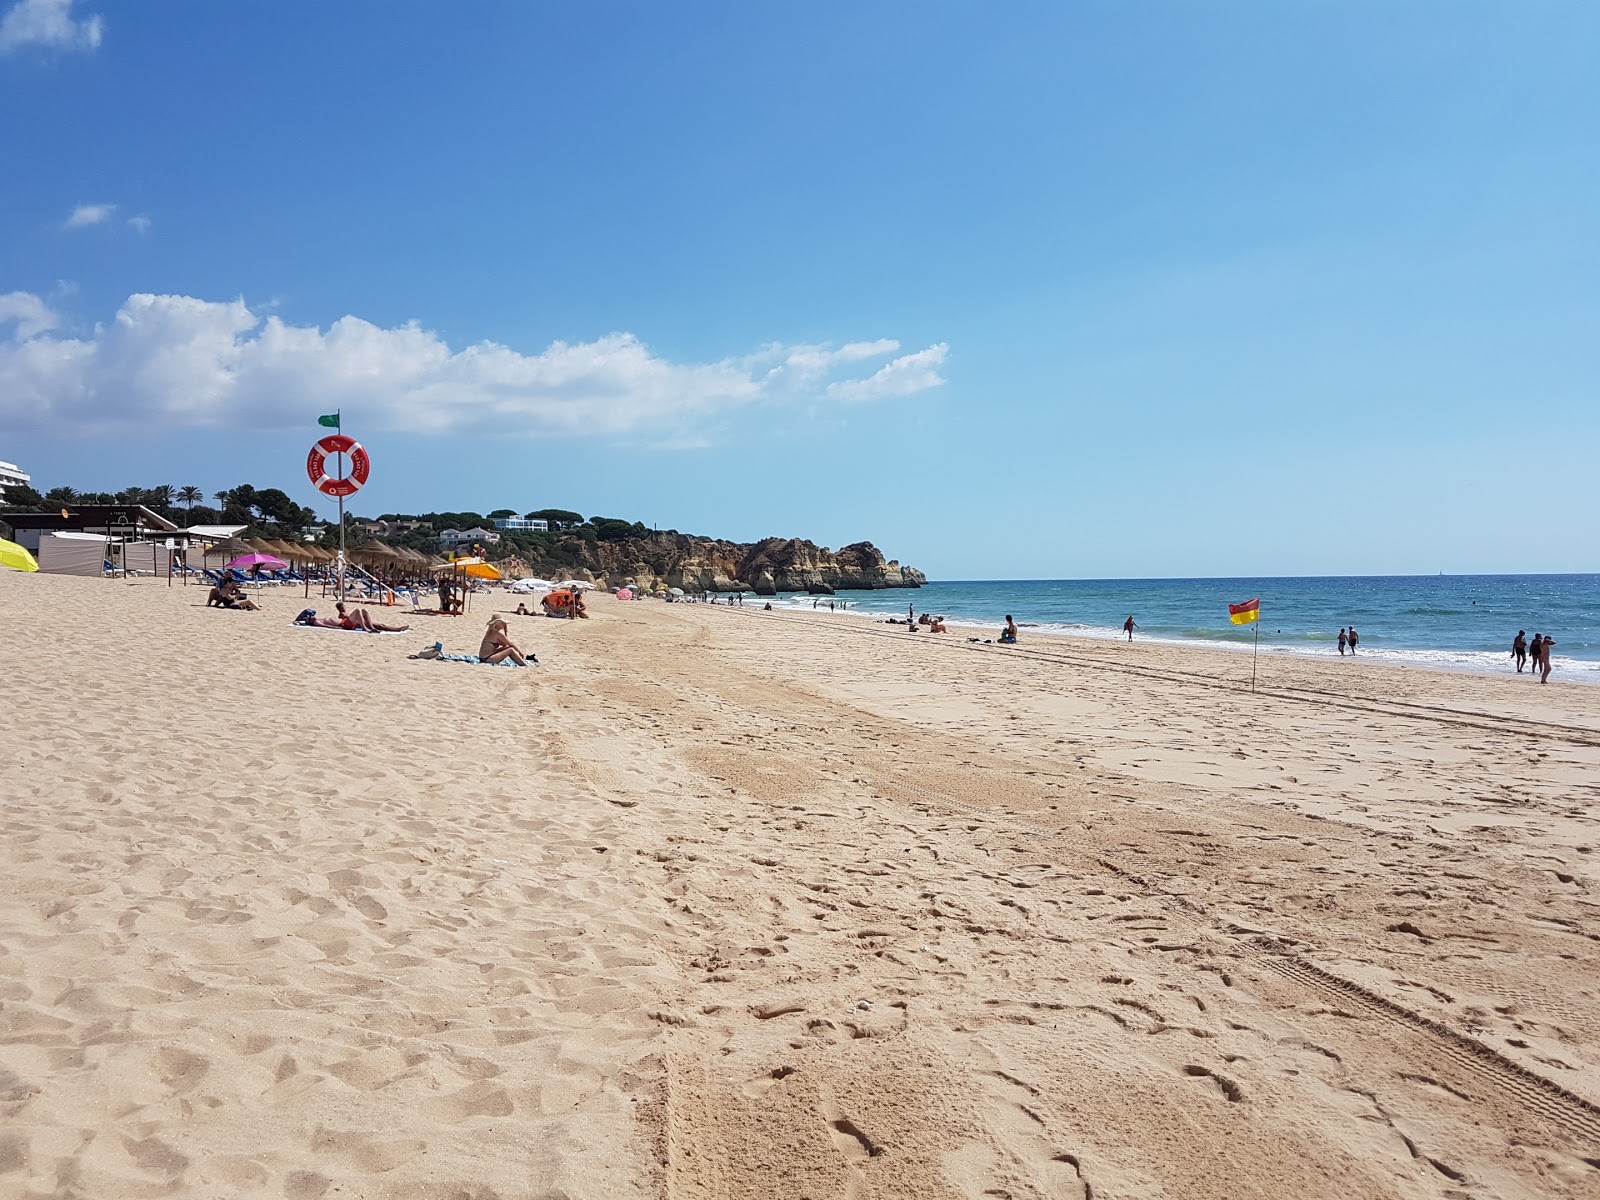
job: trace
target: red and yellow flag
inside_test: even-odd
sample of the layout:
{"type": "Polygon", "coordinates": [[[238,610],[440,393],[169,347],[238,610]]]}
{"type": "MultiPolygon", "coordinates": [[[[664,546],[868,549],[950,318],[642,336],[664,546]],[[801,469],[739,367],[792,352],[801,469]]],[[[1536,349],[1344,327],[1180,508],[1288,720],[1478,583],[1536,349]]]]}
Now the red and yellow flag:
{"type": "Polygon", "coordinates": [[[1239,605],[1229,604],[1229,612],[1232,623],[1239,625],[1251,624],[1259,620],[1260,599],[1253,599],[1239,605]]]}

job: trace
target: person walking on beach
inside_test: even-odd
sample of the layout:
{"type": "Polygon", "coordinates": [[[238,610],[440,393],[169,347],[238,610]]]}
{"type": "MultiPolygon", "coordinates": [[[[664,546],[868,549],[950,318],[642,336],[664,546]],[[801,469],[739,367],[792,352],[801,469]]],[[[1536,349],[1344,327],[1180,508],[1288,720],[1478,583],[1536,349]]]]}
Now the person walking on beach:
{"type": "Polygon", "coordinates": [[[1348,644],[1351,655],[1355,656],[1359,640],[1359,636],[1353,624],[1348,631],[1348,644]]]}
{"type": "Polygon", "coordinates": [[[1519,630],[1512,644],[1511,654],[1515,662],[1516,672],[1520,674],[1523,673],[1528,654],[1526,635],[1524,630],[1519,630]]]}
{"type": "Polygon", "coordinates": [[[1138,627],[1132,614],[1130,614],[1124,624],[1123,627],[1127,635],[1127,639],[1131,643],[1133,630],[1138,627]]]}
{"type": "Polygon", "coordinates": [[[1531,663],[1531,673],[1537,675],[1539,671],[1542,658],[1543,634],[1536,632],[1528,648],[1528,657],[1531,663]]]}
{"type": "Polygon", "coordinates": [[[1543,641],[1540,652],[1540,684],[1547,684],[1552,668],[1550,649],[1556,644],[1555,639],[1547,636],[1543,641]]]}
{"type": "Polygon", "coordinates": [[[1345,655],[1348,642],[1347,632],[1345,628],[1341,627],[1338,637],[1338,652],[1342,658],[1345,655]]]}

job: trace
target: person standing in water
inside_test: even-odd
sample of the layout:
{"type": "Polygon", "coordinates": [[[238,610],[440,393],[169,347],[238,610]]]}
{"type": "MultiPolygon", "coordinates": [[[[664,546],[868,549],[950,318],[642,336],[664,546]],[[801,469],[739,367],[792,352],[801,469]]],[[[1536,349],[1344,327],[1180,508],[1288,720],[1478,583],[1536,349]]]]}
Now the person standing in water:
{"type": "Polygon", "coordinates": [[[1519,630],[1512,644],[1511,654],[1514,660],[1517,674],[1523,673],[1528,653],[1526,635],[1524,630],[1519,630]]]}
{"type": "Polygon", "coordinates": [[[1348,642],[1347,632],[1345,628],[1341,627],[1338,637],[1338,652],[1342,658],[1345,655],[1348,642]]]}
{"type": "Polygon", "coordinates": [[[1551,659],[1551,648],[1557,643],[1552,637],[1546,636],[1541,646],[1539,659],[1540,669],[1540,684],[1547,684],[1552,668],[1551,659]]]}
{"type": "Polygon", "coordinates": [[[1359,641],[1359,636],[1353,624],[1348,631],[1348,639],[1349,649],[1352,656],[1356,654],[1357,648],[1359,641]]]}
{"type": "Polygon", "coordinates": [[[1138,627],[1131,613],[1125,622],[1123,626],[1125,633],[1126,631],[1128,641],[1131,642],[1133,630],[1138,627]]]}

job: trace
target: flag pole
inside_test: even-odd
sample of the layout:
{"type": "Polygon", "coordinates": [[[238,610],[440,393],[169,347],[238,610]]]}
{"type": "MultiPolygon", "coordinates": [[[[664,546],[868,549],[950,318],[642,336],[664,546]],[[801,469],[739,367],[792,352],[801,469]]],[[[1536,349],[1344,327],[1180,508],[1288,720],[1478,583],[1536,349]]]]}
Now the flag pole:
{"type": "MultiPolygon", "coordinates": [[[[338,498],[339,514],[339,555],[337,567],[337,588],[339,600],[343,601],[345,597],[346,535],[345,526],[345,499],[342,489],[338,498]]],[[[338,454],[338,474],[341,479],[345,477],[344,462],[344,453],[341,449],[338,454]]],[[[336,428],[342,435],[342,409],[336,409],[336,428]]]]}
{"type": "Polygon", "coordinates": [[[1252,693],[1256,692],[1256,676],[1259,653],[1259,631],[1260,627],[1259,608],[1258,609],[1255,623],[1255,641],[1252,664],[1252,693]]]}

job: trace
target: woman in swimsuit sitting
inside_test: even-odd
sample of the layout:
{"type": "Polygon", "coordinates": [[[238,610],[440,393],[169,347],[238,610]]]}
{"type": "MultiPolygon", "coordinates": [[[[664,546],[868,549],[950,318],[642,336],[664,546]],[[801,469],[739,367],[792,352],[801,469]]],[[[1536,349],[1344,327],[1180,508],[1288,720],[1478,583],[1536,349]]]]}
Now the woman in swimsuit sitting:
{"type": "Polygon", "coordinates": [[[508,658],[519,666],[527,666],[527,660],[519,649],[508,639],[506,622],[499,618],[492,618],[489,623],[480,646],[479,655],[480,661],[486,664],[496,664],[508,658]]]}

